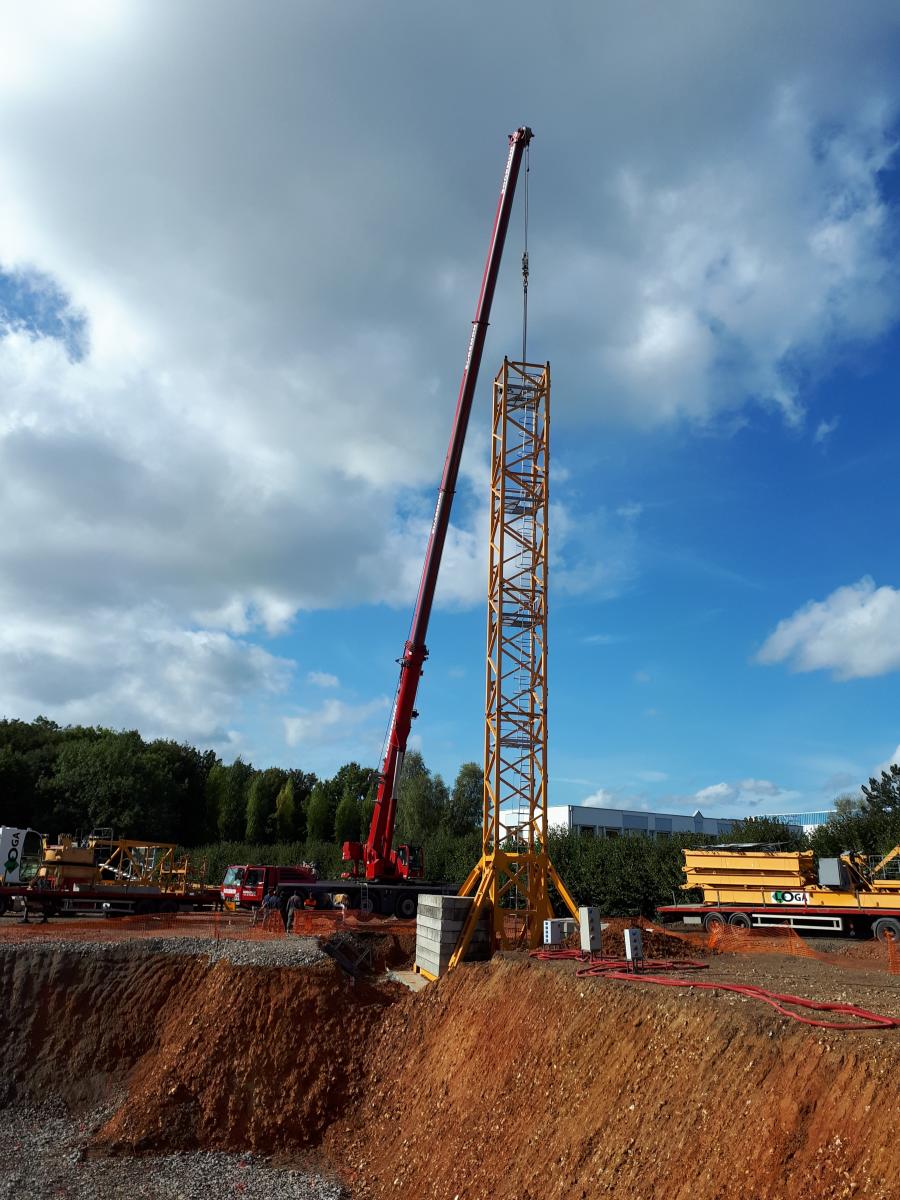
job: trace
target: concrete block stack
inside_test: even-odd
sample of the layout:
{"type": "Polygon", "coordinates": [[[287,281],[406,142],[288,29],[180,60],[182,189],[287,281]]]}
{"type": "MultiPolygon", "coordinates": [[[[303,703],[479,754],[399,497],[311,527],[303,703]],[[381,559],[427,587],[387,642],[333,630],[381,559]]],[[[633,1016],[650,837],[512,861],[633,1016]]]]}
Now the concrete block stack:
{"type": "MultiPolygon", "coordinates": [[[[431,894],[423,894],[418,897],[416,955],[416,968],[435,978],[446,972],[474,898],[431,894]]],[[[474,932],[464,961],[476,961],[490,957],[489,913],[485,912],[474,932]]]]}

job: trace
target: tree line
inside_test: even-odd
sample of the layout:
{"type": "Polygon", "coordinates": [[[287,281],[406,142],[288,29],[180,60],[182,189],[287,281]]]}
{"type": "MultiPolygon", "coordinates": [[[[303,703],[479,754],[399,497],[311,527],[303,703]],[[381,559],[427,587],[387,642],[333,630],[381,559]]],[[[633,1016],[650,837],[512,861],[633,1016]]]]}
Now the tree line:
{"type": "MultiPolygon", "coordinates": [[[[340,847],[345,840],[365,840],[377,788],[377,770],[347,762],[328,780],[298,769],[256,768],[239,758],[226,766],[213,752],[166,740],[144,741],[139,734],[91,727],[62,727],[42,717],[33,722],[0,720],[0,824],[35,828],[50,834],[87,832],[96,827],[112,827],[118,836],[174,842],[208,864],[208,880],[220,882],[227,864],[263,861],[278,864],[314,861],[323,877],[334,878],[344,869],[340,847]]],[[[652,912],[657,905],[681,896],[683,849],[717,840],[695,834],[658,841],[642,837],[603,840],[559,828],[550,832],[550,856],[578,902],[598,905],[606,914],[652,912]]],[[[395,842],[424,846],[426,877],[438,881],[461,882],[481,852],[482,770],[476,762],[463,763],[451,788],[414,751],[407,754],[400,783],[395,842]]],[[[821,857],[852,849],[879,856],[900,842],[900,766],[892,765],[854,795],[836,798],[834,816],[810,836],[796,835],[774,819],[748,818],[718,841],[781,842],[785,848],[811,849],[821,857]]]]}
{"type": "MultiPolygon", "coordinates": [[[[166,739],[145,740],[135,731],[115,731],[98,727],[66,726],[39,716],[34,722],[0,719],[0,824],[35,828],[54,837],[59,833],[82,834],[97,828],[112,828],[117,836],[176,843],[186,848],[217,842],[246,842],[258,846],[305,842],[340,845],[345,841],[365,839],[374,806],[378,779],[377,769],[353,762],[343,765],[332,778],[319,779],[313,772],[275,767],[257,769],[239,757],[226,766],[215,753],[166,739]]],[[[463,764],[451,789],[427,768],[421,754],[412,750],[406,757],[399,789],[396,840],[418,845],[439,829],[454,837],[468,834],[481,823],[481,769],[474,763],[463,764]]]]}

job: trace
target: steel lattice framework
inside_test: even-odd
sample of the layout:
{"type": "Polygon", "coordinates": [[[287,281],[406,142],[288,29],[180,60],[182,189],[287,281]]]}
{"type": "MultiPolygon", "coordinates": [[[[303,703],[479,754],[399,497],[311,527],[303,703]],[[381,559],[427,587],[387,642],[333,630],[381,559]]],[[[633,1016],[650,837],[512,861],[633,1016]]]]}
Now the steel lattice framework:
{"type": "Polygon", "coordinates": [[[495,947],[526,940],[532,946],[540,943],[544,919],[553,915],[547,891],[551,881],[577,920],[577,909],[547,856],[547,625],[549,428],[550,366],[505,361],[493,387],[490,539],[489,554],[483,832],[482,858],[462,887],[460,894],[476,896],[450,967],[461,959],[484,908],[491,909],[495,947]]]}

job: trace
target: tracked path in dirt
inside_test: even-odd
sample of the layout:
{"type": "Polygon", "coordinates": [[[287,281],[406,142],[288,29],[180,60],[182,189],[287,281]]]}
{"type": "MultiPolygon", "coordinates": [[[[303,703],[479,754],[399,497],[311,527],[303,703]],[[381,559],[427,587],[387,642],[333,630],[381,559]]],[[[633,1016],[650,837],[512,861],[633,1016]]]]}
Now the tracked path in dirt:
{"type": "MultiPolygon", "coordinates": [[[[804,1028],[743,998],[577,979],[569,964],[538,963],[514,955],[464,967],[416,996],[395,985],[354,985],[328,961],[276,967],[210,961],[206,955],[156,952],[147,942],[140,946],[16,947],[0,952],[0,1065],[7,1103],[55,1096],[76,1109],[102,1100],[113,1108],[90,1153],[128,1155],[188,1150],[325,1153],[358,1200],[402,1195],[430,1200],[545,1200],[612,1196],[622,1200],[834,1200],[846,1197],[899,1198],[895,1116],[900,1106],[900,1031],[842,1034],[804,1028]]],[[[898,979],[793,960],[786,965],[796,992],[820,996],[839,986],[854,1000],[900,1016],[898,979]]],[[[782,968],[775,962],[738,963],[725,955],[713,967],[725,978],[763,969],[774,979],[782,968]]]]}

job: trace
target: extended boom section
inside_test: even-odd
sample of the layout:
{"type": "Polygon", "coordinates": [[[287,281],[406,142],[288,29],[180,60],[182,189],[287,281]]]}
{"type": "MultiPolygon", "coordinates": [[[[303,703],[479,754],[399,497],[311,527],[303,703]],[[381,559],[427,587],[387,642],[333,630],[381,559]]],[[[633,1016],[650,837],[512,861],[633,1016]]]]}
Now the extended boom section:
{"type": "Polygon", "coordinates": [[[391,718],[377,796],[368,838],[364,846],[354,841],[343,844],[343,858],[354,863],[354,874],[362,866],[366,880],[399,880],[422,875],[421,854],[406,846],[392,848],[397,802],[397,791],[412,720],[416,717],[415,704],[418,684],[427,655],[426,636],[477,379],[522,157],[533,135],[524,125],[509,137],[509,148],[476,310],[462,374],[455,415],[429,539],[411,629],[400,660],[400,675],[391,718]]]}

